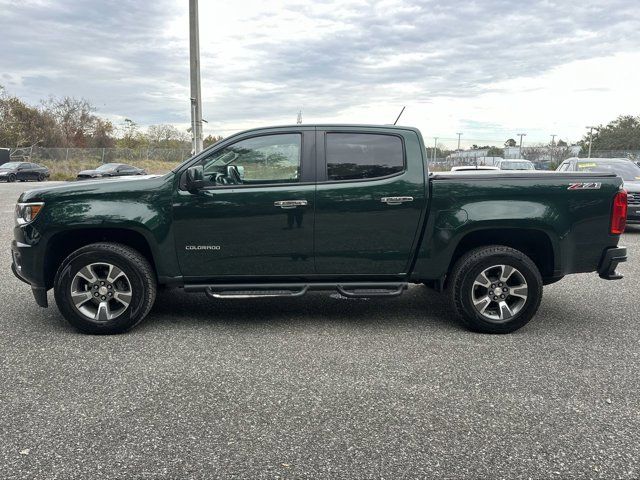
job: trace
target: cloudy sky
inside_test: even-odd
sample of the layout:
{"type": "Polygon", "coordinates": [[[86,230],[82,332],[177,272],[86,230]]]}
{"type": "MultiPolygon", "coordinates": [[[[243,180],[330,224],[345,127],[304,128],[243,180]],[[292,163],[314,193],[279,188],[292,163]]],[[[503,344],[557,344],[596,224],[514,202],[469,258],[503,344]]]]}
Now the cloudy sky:
{"type": "MultiPolygon", "coordinates": [[[[552,133],[568,139],[580,139],[586,125],[607,122],[621,114],[640,114],[640,2],[636,0],[582,0],[370,1],[344,0],[224,1],[200,0],[201,54],[205,133],[226,135],[250,127],[295,122],[298,109],[302,109],[304,122],[392,123],[403,104],[408,106],[400,123],[420,127],[426,137],[454,138],[459,131],[467,141],[502,140],[524,131],[529,142],[548,141],[552,133]]],[[[46,0],[0,0],[0,82],[8,91],[34,103],[50,95],[85,97],[97,106],[98,112],[118,123],[127,116],[142,125],[171,123],[185,129],[189,124],[188,7],[187,0],[120,0],[116,1],[46,0]]]]}

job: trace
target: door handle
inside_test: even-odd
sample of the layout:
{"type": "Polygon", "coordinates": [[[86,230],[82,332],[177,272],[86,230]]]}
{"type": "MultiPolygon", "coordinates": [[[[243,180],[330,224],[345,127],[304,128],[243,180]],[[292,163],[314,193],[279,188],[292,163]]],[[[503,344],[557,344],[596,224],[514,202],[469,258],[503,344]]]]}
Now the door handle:
{"type": "Polygon", "coordinates": [[[413,197],[409,196],[398,196],[394,197],[382,197],[381,200],[382,203],[386,203],[388,205],[399,205],[406,202],[410,202],[414,200],[413,197]]]}
{"type": "Polygon", "coordinates": [[[276,201],[274,202],[274,206],[279,207],[283,209],[291,209],[295,208],[299,206],[305,206],[308,204],[307,200],[286,200],[282,201],[276,201]]]}

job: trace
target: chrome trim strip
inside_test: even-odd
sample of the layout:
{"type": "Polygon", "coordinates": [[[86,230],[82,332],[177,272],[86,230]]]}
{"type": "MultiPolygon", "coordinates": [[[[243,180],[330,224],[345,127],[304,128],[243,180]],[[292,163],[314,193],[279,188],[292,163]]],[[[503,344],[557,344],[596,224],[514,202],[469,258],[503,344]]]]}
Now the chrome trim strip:
{"type": "Polygon", "coordinates": [[[395,197],[383,197],[379,200],[383,203],[385,203],[388,205],[398,205],[405,202],[410,202],[414,200],[414,198],[410,196],[399,196],[395,197]]]}
{"type": "Polygon", "coordinates": [[[284,209],[288,209],[295,208],[299,206],[305,206],[308,204],[307,200],[287,200],[283,201],[276,201],[274,202],[274,206],[279,207],[284,209]]]}

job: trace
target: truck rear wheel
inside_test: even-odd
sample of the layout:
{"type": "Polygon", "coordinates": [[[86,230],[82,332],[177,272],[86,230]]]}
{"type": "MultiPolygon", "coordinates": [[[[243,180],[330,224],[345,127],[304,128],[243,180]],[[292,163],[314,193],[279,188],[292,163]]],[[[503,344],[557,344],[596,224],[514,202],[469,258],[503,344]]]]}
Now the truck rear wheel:
{"type": "Polygon", "coordinates": [[[54,290],[56,303],[60,311],[70,324],[84,333],[97,334],[113,334],[125,332],[141,322],[150,310],[154,302],[157,288],[154,271],[148,261],[137,251],[127,246],[115,243],[96,243],[78,249],[66,258],[57,271],[54,282],[54,290]]]}
{"type": "Polygon", "coordinates": [[[473,330],[486,333],[510,333],[522,327],[529,322],[538,310],[542,297],[543,282],[539,270],[530,258],[521,252],[510,247],[495,245],[475,249],[467,253],[457,261],[452,271],[449,284],[452,303],[456,314],[467,327],[473,330]]]}

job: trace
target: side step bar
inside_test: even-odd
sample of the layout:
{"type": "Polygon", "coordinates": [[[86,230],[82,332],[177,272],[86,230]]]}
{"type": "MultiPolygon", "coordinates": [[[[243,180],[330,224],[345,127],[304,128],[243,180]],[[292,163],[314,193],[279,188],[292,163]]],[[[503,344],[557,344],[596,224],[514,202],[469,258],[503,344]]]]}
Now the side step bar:
{"type": "Polygon", "coordinates": [[[347,298],[393,297],[401,295],[407,288],[408,284],[404,282],[343,282],[339,283],[289,283],[255,284],[212,284],[206,285],[198,284],[184,285],[185,292],[203,292],[208,296],[214,298],[260,298],[283,297],[301,297],[311,290],[336,291],[347,298]]]}

